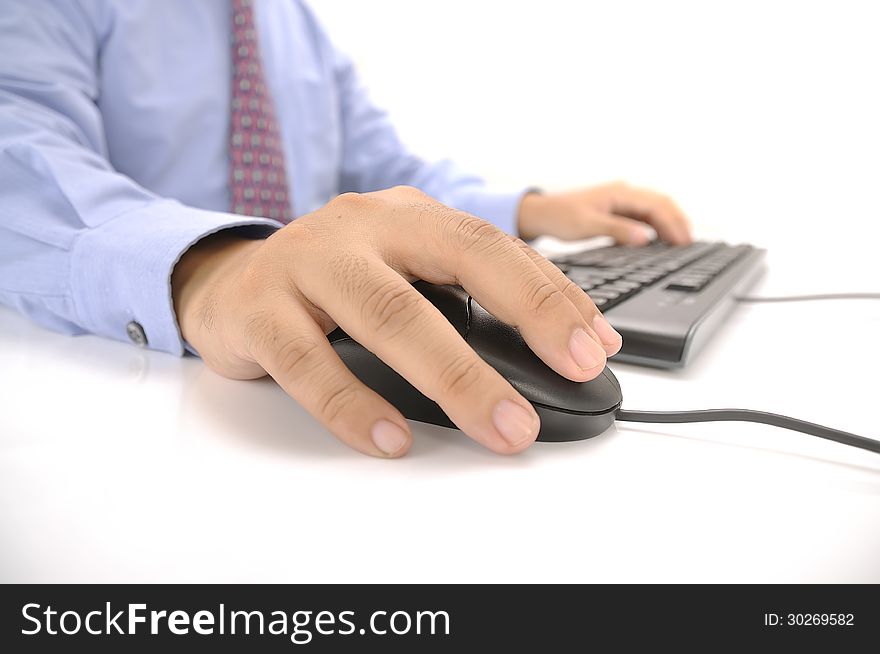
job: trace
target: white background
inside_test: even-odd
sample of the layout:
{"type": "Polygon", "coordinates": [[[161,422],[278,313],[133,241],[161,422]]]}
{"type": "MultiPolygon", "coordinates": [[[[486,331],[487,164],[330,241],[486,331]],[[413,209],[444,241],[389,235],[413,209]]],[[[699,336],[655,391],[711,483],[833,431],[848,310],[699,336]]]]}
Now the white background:
{"type": "Polygon", "coordinates": [[[775,248],[806,236],[839,246],[880,233],[880,46],[877,3],[866,1],[811,1],[745,0],[727,2],[619,0],[574,2],[569,0],[514,1],[446,0],[440,2],[323,0],[312,4],[336,42],[354,57],[377,102],[388,109],[408,144],[431,158],[450,157],[501,186],[539,185],[553,190],[619,178],[659,188],[674,196],[693,218],[700,234],[755,240],[775,248]]]}
{"type": "MultiPolygon", "coordinates": [[[[878,456],[767,427],[735,425],[619,426],[589,442],[537,445],[518,458],[492,456],[457,433],[414,423],[415,446],[402,461],[380,461],[355,454],[336,442],[272,383],[222,380],[192,358],[180,359],[90,337],[70,338],[45,332],[4,309],[0,313],[0,580],[23,581],[880,581],[880,462],[878,456]]],[[[324,0],[315,6],[339,44],[354,55],[377,101],[388,108],[410,145],[432,158],[451,156],[501,187],[535,184],[554,189],[620,178],[661,188],[679,199],[701,236],[753,242],[769,249],[769,272],[759,291],[878,290],[879,41],[871,2],[741,2],[428,2],[324,0]]],[[[628,408],[660,409],[735,406],[772,410],[879,437],[880,307],[875,303],[839,302],[741,307],[691,367],[673,374],[614,364],[628,408]]]]}

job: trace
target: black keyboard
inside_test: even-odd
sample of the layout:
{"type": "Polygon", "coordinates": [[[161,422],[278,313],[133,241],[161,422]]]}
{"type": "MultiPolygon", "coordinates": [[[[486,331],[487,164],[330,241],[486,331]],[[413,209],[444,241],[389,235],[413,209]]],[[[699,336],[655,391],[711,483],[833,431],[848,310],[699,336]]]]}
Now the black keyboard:
{"type": "Polygon", "coordinates": [[[582,251],[553,259],[567,276],[587,292],[609,321],[624,337],[623,349],[614,359],[661,367],[681,367],[719,326],[735,302],[735,297],[754,283],[762,271],[765,251],[749,245],[731,245],[723,243],[697,242],[687,246],[675,246],[657,242],[644,247],[612,246],[582,251]]]}

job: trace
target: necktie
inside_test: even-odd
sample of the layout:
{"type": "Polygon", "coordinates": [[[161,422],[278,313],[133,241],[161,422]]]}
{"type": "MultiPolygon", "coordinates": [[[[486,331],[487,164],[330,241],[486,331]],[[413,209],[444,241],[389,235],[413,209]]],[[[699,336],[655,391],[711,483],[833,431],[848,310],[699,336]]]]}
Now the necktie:
{"type": "Polygon", "coordinates": [[[232,209],[234,213],[272,218],[285,223],[291,221],[291,206],[280,132],[272,99],[263,74],[258,37],[254,21],[252,0],[232,0],[232,55],[231,158],[230,183],[232,209]]]}

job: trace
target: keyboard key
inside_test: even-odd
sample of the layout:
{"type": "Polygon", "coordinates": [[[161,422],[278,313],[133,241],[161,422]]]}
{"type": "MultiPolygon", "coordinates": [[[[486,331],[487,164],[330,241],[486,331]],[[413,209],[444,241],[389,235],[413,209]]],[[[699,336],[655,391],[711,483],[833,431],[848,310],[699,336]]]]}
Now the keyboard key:
{"type": "Polygon", "coordinates": [[[605,299],[610,300],[616,299],[622,295],[621,292],[603,287],[599,287],[590,290],[589,293],[590,297],[594,298],[601,298],[605,299]]]}
{"type": "Polygon", "coordinates": [[[603,287],[619,291],[622,293],[627,293],[641,287],[641,284],[623,279],[621,279],[605,284],[603,287]]]}
{"type": "Polygon", "coordinates": [[[609,279],[608,276],[593,272],[589,272],[577,269],[572,269],[567,275],[570,279],[576,283],[587,283],[600,284],[609,279]]]}
{"type": "Polygon", "coordinates": [[[598,250],[591,250],[567,256],[561,260],[568,264],[585,266],[594,265],[608,258],[608,253],[602,249],[598,250]]]}
{"type": "Polygon", "coordinates": [[[650,275],[638,273],[633,273],[621,279],[625,279],[623,280],[634,282],[640,285],[647,285],[651,284],[661,277],[661,275],[650,275]]]}
{"type": "Polygon", "coordinates": [[[730,246],[720,243],[706,243],[700,242],[687,246],[673,246],[660,242],[656,242],[642,248],[623,246],[611,246],[568,255],[557,261],[568,277],[597,300],[601,300],[604,308],[614,305],[640,292],[646,286],[665,280],[664,288],[677,291],[698,292],[749,250],[750,246],[730,246]]]}
{"type": "Polygon", "coordinates": [[[665,288],[666,290],[694,292],[698,291],[702,288],[702,284],[694,283],[696,282],[679,281],[668,284],[665,288]]]}
{"type": "Polygon", "coordinates": [[[607,271],[603,268],[595,266],[580,266],[574,265],[569,267],[569,276],[573,275],[605,275],[607,271]]]}

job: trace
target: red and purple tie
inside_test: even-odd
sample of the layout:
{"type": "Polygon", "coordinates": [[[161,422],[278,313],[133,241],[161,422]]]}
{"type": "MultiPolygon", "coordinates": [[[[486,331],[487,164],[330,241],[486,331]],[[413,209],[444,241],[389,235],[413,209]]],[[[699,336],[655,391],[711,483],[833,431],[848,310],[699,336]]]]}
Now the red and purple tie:
{"type": "Polygon", "coordinates": [[[252,0],[232,0],[232,60],[231,159],[230,182],[232,212],[239,214],[267,217],[286,223],[291,220],[291,204],[280,132],[272,99],[264,77],[253,11],[252,0]]]}

